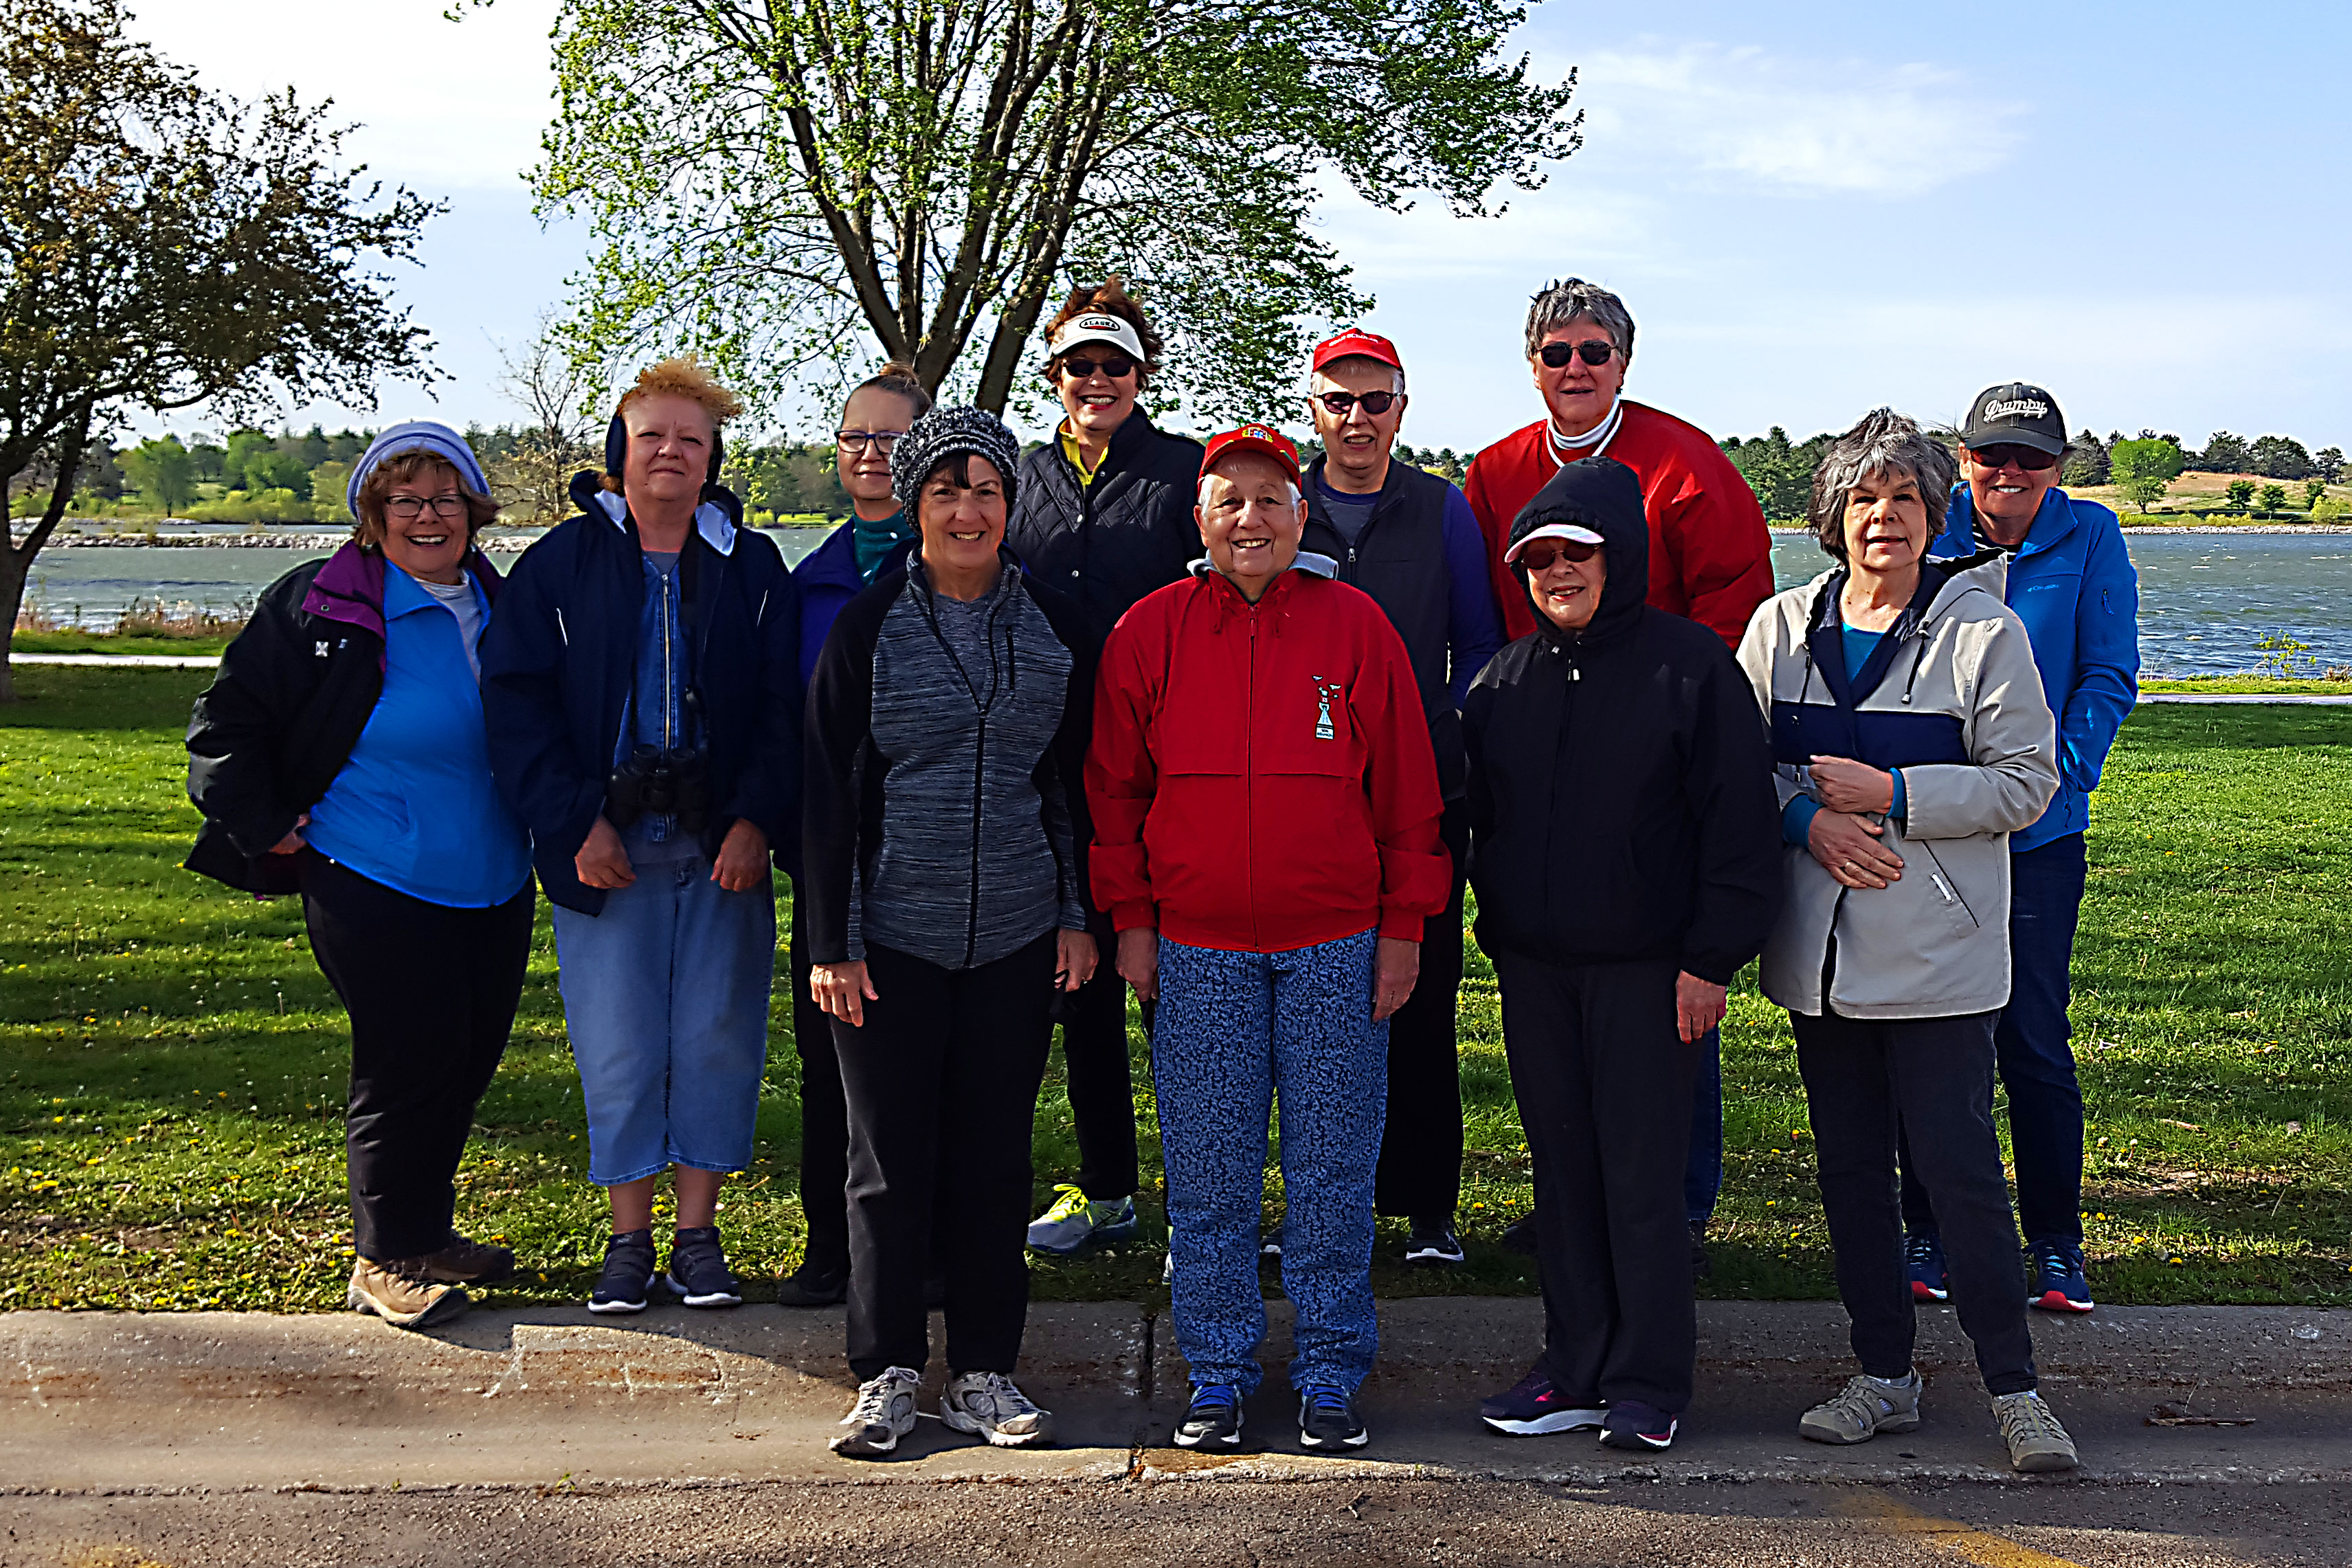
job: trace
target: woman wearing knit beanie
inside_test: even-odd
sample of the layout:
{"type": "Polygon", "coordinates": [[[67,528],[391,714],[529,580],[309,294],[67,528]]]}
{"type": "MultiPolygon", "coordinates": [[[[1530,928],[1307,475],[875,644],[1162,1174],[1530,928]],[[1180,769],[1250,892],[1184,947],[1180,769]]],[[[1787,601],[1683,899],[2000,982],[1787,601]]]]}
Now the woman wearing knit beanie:
{"type": "Polygon", "coordinates": [[[918,418],[890,454],[894,490],[918,523],[918,553],[843,606],[820,654],[807,700],[803,897],[813,996],[830,1016],[850,1119],[848,1353],[860,1394],[830,1447],[859,1458],[888,1454],[915,1425],[917,1393],[929,1352],[923,1285],[928,1263],[945,1274],[948,1382],[939,1415],[948,1426],[1005,1447],[1049,1444],[1054,1424],[1011,1380],[1026,1318],[1025,1217],[1031,1191],[1030,1130],[1049,1044],[1053,996],[1084,985],[1097,963],[1087,926],[1083,772],[1097,648],[1076,605],[1032,581],[1003,542],[1019,448],[1009,429],[985,411],[956,405],[918,418]],[[936,1203],[943,1258],[930,1259],[936,1203]]]}

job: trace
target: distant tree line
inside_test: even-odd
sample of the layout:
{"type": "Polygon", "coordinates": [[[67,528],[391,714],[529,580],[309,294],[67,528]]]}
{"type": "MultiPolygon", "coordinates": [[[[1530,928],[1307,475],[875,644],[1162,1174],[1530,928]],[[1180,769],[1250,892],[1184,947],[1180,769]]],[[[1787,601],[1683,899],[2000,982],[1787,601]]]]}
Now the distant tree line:
{"type": "MultiPolygon", "coordinates": [[[[2172,480],[2188,471],[2252,475],[2227,488],[2232,507],[2242,509],[2259,496],[2263,510],[2284,510],[2290,493],[2283,484],[2258,488],[2252,479],[2303,482],[2302,505],[2306,510],[2340,503],[2322,501],[2322,489],[2344,477],[2347,468],[2341,448],[2331,446],[2314,453],[2294,437],[2272,435],[2251,439],[2217,430],[2200,452],[2186,448],[2178,436],[2146,429],[2131,438],[2116,430],[2105,440],[2087,428],[2070,440],[2063,463],[2062,483],[2071,489],[2117,485],[2133,505],[2143,508],[2163,495],[2172,480]]],[[[1778,522],[1801,521],[1810,503],[1812,475],[1834,435],[1823,432],[1800,443],[1791,441],[1783,427],[1774,426],[1762,437],[1725,438],[1721,447],[1750,484],[1769,519],[1778,522]]],[[[1945,431],[1942,438],[1956,441],[1956,433],[1945,431]]]]}

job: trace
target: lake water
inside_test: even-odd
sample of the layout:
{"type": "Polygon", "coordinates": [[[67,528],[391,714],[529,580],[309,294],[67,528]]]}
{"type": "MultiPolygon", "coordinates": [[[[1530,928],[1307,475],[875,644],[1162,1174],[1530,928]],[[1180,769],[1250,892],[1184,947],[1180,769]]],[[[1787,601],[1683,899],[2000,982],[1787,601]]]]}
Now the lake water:
{"type": "MultiPolygon", "coordinates": [[[[2308,657],[2321,665],[2352,664],[2352,536],[2235,532],[2228,534],[2135,534],[2128,544],[2140,575],[2142,658],[2149,675],[2221,674],[2253,668],[2262,656],[2254,645],[2267,636],[2283,632],[2312,646],[2308,657]]],[[[109,626],[134,597],[221,610],[240,606],[289,569],[320,551],[127,547],[50,550],[37,559],[27,598],[82,625],[109,626]]],[[[1775,573],[1782,587],[1810,579],[1827,563],[1809,535],[1775,535],[1775,573]]],[[[822,529],[772,531],[789,561],[796,562],[825,536],[822,529]]]]}

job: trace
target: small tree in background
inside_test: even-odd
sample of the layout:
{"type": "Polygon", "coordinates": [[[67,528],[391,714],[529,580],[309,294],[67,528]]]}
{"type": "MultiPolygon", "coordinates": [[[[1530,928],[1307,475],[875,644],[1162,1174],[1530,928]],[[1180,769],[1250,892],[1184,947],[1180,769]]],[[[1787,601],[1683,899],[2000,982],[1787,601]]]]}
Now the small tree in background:
{"type": "Polygon", "coordinates": [[[2249,448],[2248,470],[2262,477],[2277,479],[2294,480],[2308,477],[2314,472],[2314,464],[2310,455],[2298,440],[2282,436],[2264,436],[2256,439],[2249,448]]]}
{"type": "Polygon", "coordinates": [[[2135,508],[2143,511],[2165,494],[2170,481],[2181,473],[2186,458],[2177,442],[2148,435],[2137,439],[2116,441],[2109,449],[2111,470],[2116,482],[2135,508]]]}
{"type": "Polygon", "coordinates": [[[2305,489],[2304,504],[2306,510],[2314,508],[2326,491],[2326,481],[2319,479],[2314,479],[2305,482],[2305,489]]]}
{"type": "Polygon", "coordinates": [[[2204,450],[2189,462],[2188,467],[2198,471],[2231,473],[2246,471],[2248,464],[2248,443],[2242,438],[2224,430],[2217,430],[2212,433],[2204,450]]]}
{"type": "Polygon", "coordinates": [[[2285,510],[2287,492],[2284,486],[2274,484],[2263,486],[2258,494],[2260,509],[2266,511],[2276,511],[2285,510]]]}
{"type": "Polygon", "coordinates": [[[490,478],[529,521],[553,521],[570,514],[569,484],[573,473],[603,462],[596,438],[600,424],[587,405],[602,388],[597,380],[576,366],[559,340],[551,312],[541,314],[531,340],[520,352],[499,351],[505,372],[504,385],[509,400],[525,412],[528,423],[513,437],[510,452],[499,453],[490,478]]]}
{"type": "Polygon", "coordinates": [[[168,517],[194,500],[196,481],[194,460],[176,435],[156,439],[150,439],[123,453],[119,460],[127,479],[149,501],[160,507],[168,517]]]}
{"type": "Polygon", "coordinates": [[[2256,487],[2252,479],[2234,479],[2226,486],[2227,503],[2233,509],[2243,510],[2251,504],[2256,487]]]}
{"type": "Polygon", "coordinates": [[[2314,454],[2313,463],[2317,476],[2327,484],[2336,483],[2344,470],[2344,457],[2340,447],[2330,446],[2314,454]]]}
{"type": "Polygon", "coordinates": [[[2092,430],[2085,428],[2069,443],[2063,460],[2061,484],[2076,489],[2105,485],[2110,481],[2111,467],[2105,447],[2092,430]]]}

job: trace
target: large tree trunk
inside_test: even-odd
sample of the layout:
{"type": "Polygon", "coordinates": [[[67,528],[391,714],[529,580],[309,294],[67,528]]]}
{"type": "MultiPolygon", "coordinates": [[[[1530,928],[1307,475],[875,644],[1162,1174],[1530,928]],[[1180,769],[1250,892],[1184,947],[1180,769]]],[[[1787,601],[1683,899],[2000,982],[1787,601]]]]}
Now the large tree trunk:
{"type": "MultiPolygon", "coordinates": [[[[12,654],[14,632],[32,563],[58,524],[71,498],[90,425],[90,411],[83,410],[59,437],[54,485],[46,510],[20,543],[16,538],[14,517],[0,517],[0,529],[5,529],[5,540],[0,542],[0,608],[5,611],[10,643],[0,647],[0,704],[12,704],[20,700],[15,687],[12,654]]],[[[0,511],[6,511],[5,499],[16,475],[0,477],[0,511]]]]}

